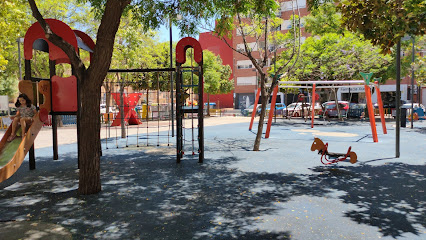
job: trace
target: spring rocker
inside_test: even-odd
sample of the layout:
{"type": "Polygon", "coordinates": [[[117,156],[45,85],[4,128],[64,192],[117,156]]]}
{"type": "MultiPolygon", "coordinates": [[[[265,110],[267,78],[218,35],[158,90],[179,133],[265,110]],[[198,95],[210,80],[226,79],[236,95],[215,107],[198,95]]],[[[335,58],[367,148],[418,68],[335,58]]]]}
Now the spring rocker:
{"type": "Polygon", "coordinates": [[[336,153],[328,152],[328,143],[324,144],[324,142],[320,139],[315,137],[313,144],[312,142],[311,151],[313,151],[318,150],[318,154],[321,154],[321,162],[325,165],[327,165],[340,162],[341,161],[345,161],[348,157],[350,158],[350,162],[353,164],[357,162],[357,157],[356,153],[351,151],[351,147],[348,148],[347,153],[336,153]]]}

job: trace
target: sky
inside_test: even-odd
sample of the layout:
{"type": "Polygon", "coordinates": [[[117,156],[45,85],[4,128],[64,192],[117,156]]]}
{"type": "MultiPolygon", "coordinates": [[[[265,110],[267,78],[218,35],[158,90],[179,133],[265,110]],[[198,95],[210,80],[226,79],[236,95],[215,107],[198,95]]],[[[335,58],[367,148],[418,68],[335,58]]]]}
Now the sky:
{"type": "MultiPolygon", "coordinates": [[[[168,25],[164,25],[159,28],[158,30],[160,39],[160,42],[168,42],[170,38],[169,30],[169,26],[168,25]]],[[[172,31],[173,35],[172,36],[172,40],[175,42],[181,38],[179,29],[175,26],[172,27],[172,31]]],[[[214,26],[214,20],[209,20],[208,23],[202,23],[199,25],[204,26],[214,26]]],[[[200,28],[199,30],[201,34],[201,32],[206,32],[210,30],[200,28]]],[[[199,38],[197,34],[194,38],[198,40],[199,38]]]]}
{"type": "MultiPolygon", "coordinates": [[[[168,42],[170,39],[170,34],[169,32],[170,30],[168,26],[162,25],[158,31],[159,33],[160,42],[168,42]]],[[[179,29],[175,26],[173,26],[172,29],[172,41],[176,42],[177,41],[182,37],[178,36],[180,35],[180,33],[179,29]]]]}

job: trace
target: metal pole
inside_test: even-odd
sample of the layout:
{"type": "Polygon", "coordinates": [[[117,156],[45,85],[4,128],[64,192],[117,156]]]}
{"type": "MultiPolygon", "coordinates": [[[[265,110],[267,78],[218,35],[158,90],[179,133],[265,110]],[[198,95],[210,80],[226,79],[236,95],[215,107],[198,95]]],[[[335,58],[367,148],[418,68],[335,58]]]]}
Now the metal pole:
{"type": "Polygon", "coordinates": [[[19,78],[20,76],[19,80],[22,80],[22,74],[21,59],[21,55],[20,44],[23,39],[24,38],[19,38],[17,39],[18,47],[18,55],[19,71],[19,78]]]}
{"type": "Polygon", "coordinates": [[[400,119],[401,115],[400,108],[400,100],[401,96],[400,91],[400,69],[401,61],[400,57],[401,45],[401,41],[399,40],[397,44],[396,55],[396,105],[396,140],[395,153],[395,157],[398,158],[400,157],[400,119]]]}
{"type": "MultiPolygon", "coordinates": [[[[414,110],[414,67],[412,67],[412,71],[411,86],[411,98],[410,96],[411,102],[411,129],[413,129],[414,110]]],[[[412,63],[414,63],[415,59],[415,39],[416,38],[412,37],[412,63]]]]}
{"type": "MultiPolygon", "coordinates": [[[[170,75],[170,82],[171,100],[171,113],[172,131],[172,137],[174,137],[174,116],[173,97],[173,72],[171,72],[170,75]]],[[[173,68],[173,56],[172,31],[172,21],[170,17],[169,21],[170,27],[169,25],[170,37],[170,44],[169,42],[170,48],[170,68],[173,68]]]]}

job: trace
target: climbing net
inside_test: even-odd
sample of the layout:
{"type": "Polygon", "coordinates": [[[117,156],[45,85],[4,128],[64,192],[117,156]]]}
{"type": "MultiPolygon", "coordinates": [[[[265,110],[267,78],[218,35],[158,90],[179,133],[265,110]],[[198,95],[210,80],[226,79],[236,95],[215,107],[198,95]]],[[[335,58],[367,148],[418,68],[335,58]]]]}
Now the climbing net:
{"type": "Polygon", "coordinates": [[[140,72],[121,72],[109,73],[102,87],[100,111],[101,113],[100,120],[102,123],[101,136],[103,149],[129,147],[129,145],[135,145],[136,147],[149,146],[172,146],[171,138],[174,136],[172,122],[175,111],[172,107],[173,103],[172,100],[175,96],[175,92],[170,87],[170,81],[167,75],[172,73],[157,72],[148,73],[140,72]]]}

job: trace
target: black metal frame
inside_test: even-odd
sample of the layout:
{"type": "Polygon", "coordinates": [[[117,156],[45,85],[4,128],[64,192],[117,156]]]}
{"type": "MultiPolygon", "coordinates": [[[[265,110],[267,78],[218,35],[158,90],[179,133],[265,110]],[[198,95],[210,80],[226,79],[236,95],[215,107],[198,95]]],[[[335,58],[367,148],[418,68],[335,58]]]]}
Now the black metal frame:
{"type": "Polygon", "coordinates": [[[204,124],[203,101],[203,90],[204,86],[203,81],[203,63],[201,62],[197,70],[193,72],[199,72],[198,93],[199,101],[198,108],[184,109],[183,94],[183,89],[184,87],[182,73],[185,72],[181,69],[186,67],[181,67],[181,63],[176,62],[177,71],[176,82],[176,107],[177,137],[177,163],[180,163],[182,158],[184,154],[183,149],[183,119],[185,113],[197,113],[198,123],[198,141],[199,147],[198,151],[199,157],[199,163],[203,163],[204,159],[204,124]]]}

